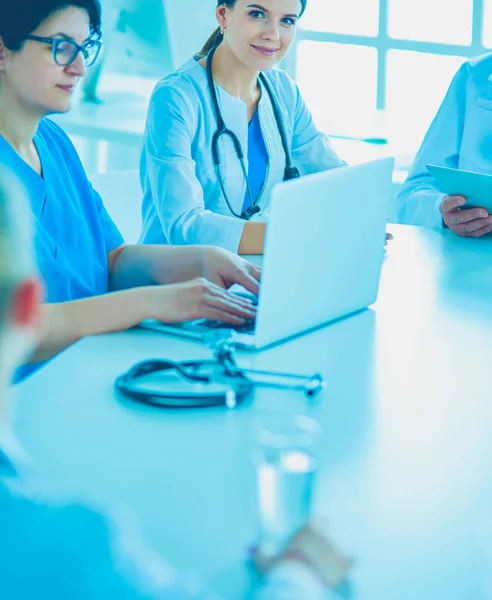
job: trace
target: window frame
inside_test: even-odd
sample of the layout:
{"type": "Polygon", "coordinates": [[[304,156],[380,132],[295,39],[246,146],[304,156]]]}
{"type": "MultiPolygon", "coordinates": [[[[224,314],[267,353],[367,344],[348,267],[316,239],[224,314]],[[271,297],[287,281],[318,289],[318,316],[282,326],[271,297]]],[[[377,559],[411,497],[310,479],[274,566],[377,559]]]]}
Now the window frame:
{"type": "Polygon", "coordinates": [[[482,38],[484,11],[484,0],[473,0],[472,33],[472,40],[470,45],[462,45],[401,39],[397,39],[390,37],[388,32],[389,0],[379,0],[379,22],[378,35],[374,37],[369,36],[345,34],[299,29],[291,51],[285,60],[283,66],[295,81],[298,68],[298,44],[303,41],[326,42],[364,46],[376,49],[378,58],[377,77],[377,110],[384,110],[386,106],[387,72],[388,52],[392,50],[400,50],[441,55],[450,55],[461,56],[465,58],[490,53],[492,49],[483,45],[482,38]]]}

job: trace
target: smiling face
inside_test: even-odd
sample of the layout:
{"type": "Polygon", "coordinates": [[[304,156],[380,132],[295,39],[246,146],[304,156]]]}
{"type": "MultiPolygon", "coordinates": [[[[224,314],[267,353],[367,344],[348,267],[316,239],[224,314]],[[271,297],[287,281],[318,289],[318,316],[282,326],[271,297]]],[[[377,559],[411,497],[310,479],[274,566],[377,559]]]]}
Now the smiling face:
{"type": "MultiPolygon", "coordinates": [[[[2,88],[8,89],[8,93],[24,106],[42,117],[48,114],[66,112],[71,108],[73,92],[80,79],[86,72],[84,60],[80,52],[72,64],[64,67],[57,65],[54,61],[51,44],[27,40],[20,51],[11,51],[1,44],[0,79],[2,88]]],[[[76,7],[68,7],[53,14],[30,34],[41,37],[68,38],[81,45],[90,37],[90,26],[88,13],[84,10],[76,7]]]]}
{"type": "Polygon", "coordinates": [[[228,8],[224,5],[219,6],[217,10],[217,18],[220,26],[225,29],[225,41],[236,56],[247,68],[258,71],[265,71],[274,67],[287,53],[295,37],[297,29],[297,24],[302,8],[301,0],[238,0],[232,8],[228,8]]]}

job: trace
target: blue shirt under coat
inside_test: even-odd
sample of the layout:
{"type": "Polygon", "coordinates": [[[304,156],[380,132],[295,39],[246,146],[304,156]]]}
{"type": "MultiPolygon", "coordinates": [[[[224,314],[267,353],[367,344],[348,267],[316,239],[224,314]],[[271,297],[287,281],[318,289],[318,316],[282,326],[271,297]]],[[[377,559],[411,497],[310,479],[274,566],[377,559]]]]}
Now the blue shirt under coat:
{"type": "Polygon", "coordinates": [[[255,204],[260,197],[265,182],[269,158],[261,127],[258,111],[256,111],[248,127],[248,156],[249,170],[248,175],[249,185],[251,193],[251,201],[249,195],[246,191],[245,198],[242,211],[246,211],[251,205],[251,203],[255,204]]]}

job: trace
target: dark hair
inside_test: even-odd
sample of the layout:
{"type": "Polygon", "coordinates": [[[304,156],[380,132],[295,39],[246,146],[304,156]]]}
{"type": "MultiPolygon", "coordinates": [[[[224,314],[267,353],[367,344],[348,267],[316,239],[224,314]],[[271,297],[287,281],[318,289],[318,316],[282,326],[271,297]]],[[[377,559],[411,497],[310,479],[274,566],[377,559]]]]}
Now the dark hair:
{"type": "Polygon", "coordinates": [[[91,34],[99,37],[101,33],[101,8],[99,0],[8,0],[1,2],[0,13],[0,34],[6,47],[11,50],[16,51],[21,49],[27,37],[52,15],[58,11],[72,6],[86,10],[89,15],[91,34]]]}
{"type": "MultiPolygon", "coordinates": [[[[199,54],[203,56],[208,55],[211,50],[219,46],[223,40],[223,36],[221,32],[221,28],[219,26],[212,34],[203,47],[199,54]]],[[[218,7],[225,4],[227,8],[233,8],[238,0],[218,0],[217,8],[218,7]]],[[[306,11],[307,0],[300,0],[302,5],[300,16],[306,11]]]]}

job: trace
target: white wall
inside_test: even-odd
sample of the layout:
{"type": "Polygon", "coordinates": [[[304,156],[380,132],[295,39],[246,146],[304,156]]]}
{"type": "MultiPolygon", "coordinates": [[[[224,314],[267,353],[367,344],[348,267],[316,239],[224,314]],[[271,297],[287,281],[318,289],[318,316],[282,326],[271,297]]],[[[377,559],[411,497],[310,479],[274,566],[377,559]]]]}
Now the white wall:
{"type": "Polygon", "coordinates": [[[199,51],[212,32],[218,26],[215,18],[216,0],[163,0],[167,28],[171,49],[174,68],[178,67],[188,60],[199,51]]]}

